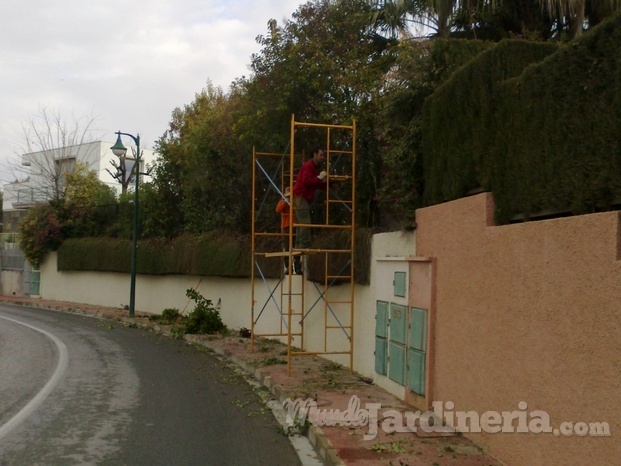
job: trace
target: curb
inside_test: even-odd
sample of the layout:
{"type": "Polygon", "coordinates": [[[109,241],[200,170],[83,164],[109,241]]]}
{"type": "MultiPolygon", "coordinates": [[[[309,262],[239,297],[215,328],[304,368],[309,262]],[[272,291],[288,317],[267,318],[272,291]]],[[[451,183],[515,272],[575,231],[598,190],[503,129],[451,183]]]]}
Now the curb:
{"type": "MultiPolygon", "coordinates": [[[[198,344],[208,348],[217,354],[227,359],[255,378],[259,383],[265,386],[284,410],[284,391],[282,386],[273,383],[273,379],[238,356],[233,354],[228,350],[212,344],[207,340],[202,340],[194,335],[184,335],[183,340],[188,343],[198,344]]],[[[76,308],[68,308],[60,306],[46,306],[40,303],[28,303],[6,300],[7,304],[76,314],[128,324],[132,324],[139,328],[149,330],[170,337],[170,332],[159,325],[150,326],[137,322],[130,318],[110,319],[103,312],[76,308]]],[[[337,451],[319,427],[315,425],[311,425],[306,432],[299,434],[307,437],[316,453],[326,466],[345,466],[337,451]]]]}

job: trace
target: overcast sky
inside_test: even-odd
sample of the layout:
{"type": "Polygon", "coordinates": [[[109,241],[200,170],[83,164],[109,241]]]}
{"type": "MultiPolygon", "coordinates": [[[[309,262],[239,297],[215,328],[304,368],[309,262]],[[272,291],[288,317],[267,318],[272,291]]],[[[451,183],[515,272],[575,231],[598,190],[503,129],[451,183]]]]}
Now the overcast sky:
{"type": "Polygon", "coordinates": [[[167,128],[173,110],[192,102],[196,93],[201,91],[209,80],[226,91],[235,78],[249,75],[250,56],[261,49],[254,39],[260,34],[267,34],[267,22],[273,17],[281,24],[306,1],[298,0],[1,0],[0,5],[0,134],[0,181],[9,181],[11,177],[3,165],[24,142],[22,127],[43,105],[70,118],[94,115],[97,138],[115,142],[115,130],[140,135],[143,146],[150,148],[167,128]]]}

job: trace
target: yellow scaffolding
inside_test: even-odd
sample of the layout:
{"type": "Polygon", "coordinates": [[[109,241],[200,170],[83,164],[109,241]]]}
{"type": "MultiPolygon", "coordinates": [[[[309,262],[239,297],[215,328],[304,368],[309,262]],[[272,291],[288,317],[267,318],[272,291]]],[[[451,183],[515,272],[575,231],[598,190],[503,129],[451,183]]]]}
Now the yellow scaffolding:
{"type": "Polygon", "coordinates": [[[354,339],[354,282],[356,131],[355,121],[350,125],[335,125],[297,122],[292,114],[289,155],[253,151],[252,192],[252,265],[251,350],[255,350],[255,337],[276,337],[287,344],[287,370],[290,375],[292,357],[304,355],[349,355],[349,368],[353,371],[354,339]],[[285,186],[293,190],[296,174],[304,160],[303,153],[296,153],[297,144],[305,131],[325,137],[327,185],[323,207],[311,224],[292,223],[288,232],[282,232],[271,205],[265,205],[271,196],[284,199],[285,186]],[[295,230],[298,226],[321,230],[343,231],[339,245],[323,244],[306,249],[295,248],[295,230]],[[305,340],[305,321],[319,303],[323,303],[323,316],[319,320],[323,329],[323,345],[311,340],[312,350],[305,340]],[[323,265],[323,283],[307,280],[311,255],[315,265],[314,270],[323,265]],[[265,313],[277,311],[278,325],[270,324],[259,329],[259,320],[265,313]],[[259,286],[264,286],[269,294],[259,311],[257,300],[259,286]],[[294,274],[294,258],[299,258],[302,265],[302,274],[294,274]],[[270,281],[267,276],[278,270],[279,279],[270,281]],[[340,340],[333,334],[339,330],[340,340]],[[286,265],[282,267],[283,258],[286,265]]]}

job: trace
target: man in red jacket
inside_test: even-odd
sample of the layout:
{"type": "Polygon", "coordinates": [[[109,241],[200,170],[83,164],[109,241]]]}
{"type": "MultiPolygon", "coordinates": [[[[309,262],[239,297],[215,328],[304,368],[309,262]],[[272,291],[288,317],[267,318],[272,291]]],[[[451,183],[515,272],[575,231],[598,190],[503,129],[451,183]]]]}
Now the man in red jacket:
{"type": "MultiPolygon", "coordinates": [[[[312,151],[312,157],[302,165],[297,175],[295,184],[293,187],[293,192],[297,222],[303,224],[311,224],[310,210],[310,206],[318,189],[325,190],[327,185],[326,178],[327,174],[326,171],[319,171],[320,166],[325,158],[324,151],[320,148],[314,148],[312,151]]],[[[309,227],[298,227],[296,236],[297,242],[296,247],[299,249],[308,249],[311,245],[311,232],[309,227]]]]}

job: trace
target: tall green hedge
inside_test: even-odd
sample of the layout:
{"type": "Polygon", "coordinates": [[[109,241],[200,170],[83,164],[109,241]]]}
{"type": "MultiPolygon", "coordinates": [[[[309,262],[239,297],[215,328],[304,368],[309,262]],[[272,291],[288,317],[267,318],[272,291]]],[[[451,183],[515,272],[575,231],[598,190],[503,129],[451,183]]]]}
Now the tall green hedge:
{"type": "MultiPolygon", "coordinates": [[[[151,240],[139,241],[137,251],[137,268],[137,274],[166,275],[176,274],[227,277],[250,277],[251,245],[248,237],[235,237],[227,232],[219,231],[197,236],[186,235],[171,241],[163,240],[151,240]]],[[[131,257],[132,245],[131,241],[100,237],[67,239],[58,250],[57,267],[59,271],[91,271],[129,273],[131,266],[131,257]]],[[[358,230],[355,249],[356,261],[354,276],[357,283],[368,284],[370,279],[371,240],[374,229],[362,228],[358,230]]],[[[283,257],[268,258],[257,256],[257,261],[263,275],[268,278],[279,278],[283,268],[283,257]]],[[[345,248],[350,243],[344,235],[337,237],[329,232],[315,240],[315,247],[321,247],[325,244],[331,244],[330,248],[341,247],[345,248]]],[[[310,279],[323,283],[325,268],[318,265],[319,254],[309,256],[310,279]]],[[[281,250],[280,239],[268,238],[264,244],[259,245],[256,252],[273,252],[281,250]]],[[[329,272],[335,274],[340,271],[332,269],[344,266],[337,257],[329,272]]],[[[255,269],[256,276],[260,280],[260,273],[255,269]]]]}
{"type": "Polygon", "coordinates": [[[491,187],[496,200],[496,217],[499,222],[506,222],[517,215],[529,216],[541,212],[569,212],[577,214],[606,210],[621,201],[621,15],[617,15],[580,39],[563,48],[539,64],[527,68],[519,78],[506,82],[498,92],[503,103],[501,119],[503,125],[497,128],[497,139],[492,151],[490,163],[495,173],[491,187]]]}
{"type": "Polygon", "coordinates": [[[521,215],[527,218],[535,213],[564,211],[578,214],[608,209],[621,201],[621,177],[619,132],[621,127],[621,80],[620,76],[621,46],[621,15],[617,15],[570,44],[556,49],[556,45],[515,41],[506,41],[484,53],[460,70],[428,99],[425,105],[423,135],[426,189],[425,200],[431,204],[459,198],[472,189],[481,187],[494,193],[497,221],[503,224],[521,215]]]}
{"type": "Polygon", "coordinates": [[[433,40],[429,53],[429,59],[432,69],[428,70],[430,82],[433,86],[437,86],[445,82],[452,76],[456,69],[465,65],[484,51],[494,48],[497,44],[491,41],[468,39],[446,39],[438,38],[433,40]]]}
{"type": "MultiPolygon", "coordinates": [[[[239,240],[224,232],[215,232],[199,236],[182,236],[173,241],[155,240],[139,241],[137,251],[137,273],[158,275],[171,274],[183,274],[230,277],[245,277],[249,275],[250,265],[250,248],[248,240],[239,240]]],[[[128,241],[110,238],[76,238],[65,241],[58,251],[58,271],[94,271],[126,273],[130,272],[132,243],[128,241]]]]}
{"type": "Polygon", "coordinates": [[[558,49],[555,44],[517,40],[504,40],[491,49],[484,52],[456,72],[426,100],[423,110],[423,143],[425,186],[425,203],[432,204],[461,197],[471,190],[479,187],[490,188],[490,167],[483,158],[494,139],[493,128],[499,117],[498,103],[495,98],[498,88],[506,79],[519,75],[527,65],[541,60],[558,49]]]}

